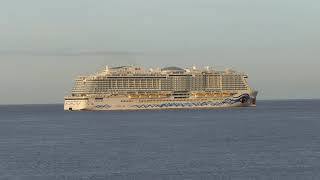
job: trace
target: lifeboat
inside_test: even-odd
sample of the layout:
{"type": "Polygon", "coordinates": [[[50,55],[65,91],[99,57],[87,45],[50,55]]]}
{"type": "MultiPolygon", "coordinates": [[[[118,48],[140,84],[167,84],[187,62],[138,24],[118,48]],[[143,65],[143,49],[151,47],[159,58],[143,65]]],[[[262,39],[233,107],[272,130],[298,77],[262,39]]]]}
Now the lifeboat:
{"type": "Polygon", "coordinates": [[[161,94],[157,96],[159,97],[157,98],[167,98],[168,96],[169,95],[161,94]]]}
{"type": "Polygon", "coordinates": [[[228,97],[232,95],[229,93],[223,93],[223,97],[228,97]]]}
{"type": "Polygon", "coordinates": [[[199,93],[195,95],[198,97],[205,97],[205,93],[199,93]]]}
{"type": "Polygon", "coordinates": [[[134,94],[132,94],[127,97],[131,99],[135,99],[139,98],[139,96],[134,94]]]}
{"type": "Polygon", "coordinates": [[[154,94],[150,94],[149,97],[149,98],[154,99],[158,98],[158,95],[154,94]]]}
{"type": "Polygon", "coordinates": [[[139,98],[146,99],[144,98],[149,98],[149,96],[147,95],[139,95],[139,98]]]}

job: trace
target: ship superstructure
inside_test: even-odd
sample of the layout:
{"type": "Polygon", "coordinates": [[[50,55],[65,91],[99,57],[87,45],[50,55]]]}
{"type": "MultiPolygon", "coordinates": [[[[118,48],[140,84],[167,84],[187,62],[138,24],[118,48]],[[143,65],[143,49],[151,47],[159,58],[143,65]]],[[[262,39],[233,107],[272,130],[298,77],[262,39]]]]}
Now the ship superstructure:
{"type": "Polygon", "coordinates": [[[65,97],[65,110],[127,110],[150,109],[195,108],[231,107],[246,106],[255,106],[256,102],[257,91],[250,88],[247,81],[248,75],[228,69],[224,71],[217,71],[209,67],[202,69],[194,67],[184,69],[176,67],[157,68],[146,70],[140,67],[128,66],[122,66],[120,67],[107,67],[101,72],[93,75],[85,76],[81,76],[77,78],[71,96],[65,97]]]}

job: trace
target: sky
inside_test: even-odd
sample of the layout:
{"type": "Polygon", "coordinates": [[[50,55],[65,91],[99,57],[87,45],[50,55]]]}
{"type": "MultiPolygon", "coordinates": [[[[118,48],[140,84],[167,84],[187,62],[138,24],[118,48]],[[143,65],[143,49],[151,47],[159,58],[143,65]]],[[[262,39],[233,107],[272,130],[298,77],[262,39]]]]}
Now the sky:
{"type": "Polygon", "coordinates": [[[34,104],[63,103],[63,97],[69,94],[73,85],[73,79],[78,75],[94,73],[102,69],[107,65],[111,66],[124,65],[137,65],[147,67],[157,67],[174,66],[189,67],[195,65],[199,67],[211,66],[221,70],[231,68],[249,74],[249,84],[260,92],[259,99],[305,99],[320,98],[320,32],[320,1],[316,0],[164,0],[32,0],[25,1],[16,0],[0,0],[0,104],[34,104]]]}

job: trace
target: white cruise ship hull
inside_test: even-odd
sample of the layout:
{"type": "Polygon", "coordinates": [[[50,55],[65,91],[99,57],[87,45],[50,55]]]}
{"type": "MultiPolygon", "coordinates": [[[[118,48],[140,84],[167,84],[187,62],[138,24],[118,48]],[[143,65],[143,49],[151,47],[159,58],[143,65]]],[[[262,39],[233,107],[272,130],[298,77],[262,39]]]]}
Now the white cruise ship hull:
{"type": "Polygon", "coordinates": [[[241,107],[256,107],[256,100],[257,92],[251,92],[249,93],[243,93],[230,97],[216,99],[212,98],[192,99],[193,98],[187,99],[132,99],[125,97],[109,97],[105,98],[85,97],[81,97],[77,98],[73,97],[66,97],[65,99],[64,110],[73,111],[101,111],[124,110],[148,110],[171,109],[199,109],[218,108],[241,107]]]}

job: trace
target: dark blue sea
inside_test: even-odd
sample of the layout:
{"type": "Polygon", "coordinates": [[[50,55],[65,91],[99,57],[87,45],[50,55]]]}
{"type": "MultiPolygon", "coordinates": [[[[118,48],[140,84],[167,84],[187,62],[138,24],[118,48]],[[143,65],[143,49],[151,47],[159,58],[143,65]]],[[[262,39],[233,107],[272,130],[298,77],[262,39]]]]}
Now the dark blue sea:
{"type": "Polygon", "coordinates": [[[17,180],[78,180],[113,179],[120,180],[124,179],[145,180],[195,180],[199,179],[272,180],[298,180],[320,179],[320,100],[314,100],[292,101],[258,101],[258,108],[246,108],[203,110],[132,111],[102,112],[63,112],[63,105],[24,105],[0,106],[0,179],[17,180]]]}

